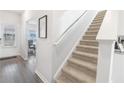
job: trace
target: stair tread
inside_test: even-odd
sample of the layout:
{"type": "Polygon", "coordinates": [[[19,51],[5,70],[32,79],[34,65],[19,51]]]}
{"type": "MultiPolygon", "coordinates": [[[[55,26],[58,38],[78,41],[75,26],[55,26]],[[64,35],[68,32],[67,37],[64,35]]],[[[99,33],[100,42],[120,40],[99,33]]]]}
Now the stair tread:
{"type": "Polygon", "coordinates": [[[85,32],[98,32],[98,29],[89,29],[85,32]]]}
{"type": "Polygon", "coordinates": [[[101,19],[95,19],[91,22],[98,22],[102,23],[103,20],[101,19]]]}
{"type": "Polygon", "coordinates": [[[95,35],[99,32],[97,31],[88,31],[84,34],[87,35],[94,34],[92,35],[96,34],[95,35]]]}
{"type": "Polygon", "coordinates": [[[95,21],[93,20],[97,21],[102,21],[103,19],[104,18],[97,17],[92,20],[95,21]]]}
{"type": "Polygon", "coordinates": [[[102,18],[102,20],[104,16],[102,15],[97,15],[94,19],[98,18],[102,18]]]}
{"type": "Polygon", "coordinates": [[[86,33],[91,32],[98,32],[98,30],[87,30],[86,33]]]}
{"type": "Polygon", "coordinates": [[[91,82],[89,83],[94,82],[95,82],[95,78],[92,77],[88,75],[80,70],[75,69],[72,67],[68,65],[64,67],[63,70],[63,71],[67,73],[78,80],[78,81],[83,82],[88,82],[86,83],[91,82]]]}
{"type": "Polygon", "coordinates": [[[97,40],[86,40],[86,39],[82,39],[82,40],[80,40],[80,43],[79,43],[80,45],[95,46],[98,47],[98,41],[97,40]],[[88,42],[89,44],[87,44],[88,42]],[[93,45],[92,43],[94,43],[93,45]],[[84,42],[84,43],[83,42],[84,42]],[[83,44],[82,44],[83,43],[83,44]],[[91,44],[90,44],[91,43],[91,44]]]}
{"type": "Polygon", "coordinates": [[[97,36],[95,35],[83,35],[86,36],[97,36]]]}
{"type": "Polygon", "coordinates": [[[102,24],[92,24],[89,26],[100,26],[102,24]]]}
{"type": "Polygon", "coordinates": [[[84,40],[96,40],[96,36],[98,35],[92,35],[86,34],[81,38],[84,40]]]}
{"type": "Polygon", "coordinates": [[[60,78],[55,81],[58,83],[71,83],[73,82],[69,79],[67,79],[65,75],[63,75],[59,77],[60,78]]]}
{"type": "MultiPolygon", "coordinates": [[[[81,42],[85,42],[92,43],[98,43],[98,41],[96,40],[89,40],[83,39],[79,41],[81,42]]],[[[86,44],[82,44],[80,43],[80,45],[84,45],[86,44]]],[[[91,46],[93,45],[89,45],[87,46],[91,46]]]]}
{"type": "Polygon", "coordinates": [[[101,21],[100,22],[97,22],[97,21],[94,22],[93,20],[90,25],[101,25],[101,21]],[[95,23],[96,22],[96,23],[95,23]]]}
{"type": "Polygon", "coordinates": [[[100,27],[89,27],[88,30],[97,30],[98,32],[99,28],[100,27]]]}
{"type": "Polygon", "coordinates": [[[70,79],[64,79],[60,78],[55,81],[58,83],[70,83],[72,82],[68,80],[70,79]]]}
{"type": "Polygon", "coordinates": [[[96,64],[94,64],[90,62],[85,61],[75,58],[74,59],[73,57],[68,60],[68,61],[72,63],[80,66],[85,67],[95,72],[96,72],[96,64]]]}
{"type": "Polygon", "coordinates": [[[103,17],[97,17],[95,18],[93,19],[95,20],[103,20],[103,17]]]}
{"type": "Polygon", "coordinates": [[[93,26],[89,26],[89,28],[101,28],[98,26],[99,27],[93,26]]]}
{"type": "Polygon", "coordinates": [[[89,25],[92,26],[96,26],[94,27],[98,26],[101,26],[101,23],[93,23],[93,22],[89,25]]]}
{"type": "Polygon", "coordinates": [[[82,52],[75,50],[77,51],[75,51],[72,53],[83,55],[96,58],[96,60],[98,55],[97,54],[93,54],[84,52],[82,52]]]}
{"type": "Polygon", "coordinates": [[[96,23],[99,24],[97,23],[101,24],[102,22],[102,20],[93,20],[92,23],[96,23]]]}
{"type": "Polygon", "coordinates": [[[98,49],[98,47],[97,46],[93,46],[83,45],[78,44],[80,45],[77,45],[77,47],[82,47],[87,48],[98,49]]]}
{"type": "Polygon", "coordinates": [[[90,24],[100,24],[102,22],[96,21],[94,21],[90,24]]]}

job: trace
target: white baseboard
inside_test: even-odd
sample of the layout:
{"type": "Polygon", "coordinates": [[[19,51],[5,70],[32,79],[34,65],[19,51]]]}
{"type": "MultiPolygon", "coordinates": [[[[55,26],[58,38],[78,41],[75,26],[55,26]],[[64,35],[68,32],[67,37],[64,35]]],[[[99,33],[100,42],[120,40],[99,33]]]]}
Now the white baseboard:
{"type": "Polygon", "coordinates": [[[28,58],[21,55],[20,55],[23,60],[27,61],[28,59],[28,58]]]}
{"type": "Polygon", "coordinates": [[[35,72],[44,83],[49,83],[49,81],[37,70],[35,70],[35,72]]]}

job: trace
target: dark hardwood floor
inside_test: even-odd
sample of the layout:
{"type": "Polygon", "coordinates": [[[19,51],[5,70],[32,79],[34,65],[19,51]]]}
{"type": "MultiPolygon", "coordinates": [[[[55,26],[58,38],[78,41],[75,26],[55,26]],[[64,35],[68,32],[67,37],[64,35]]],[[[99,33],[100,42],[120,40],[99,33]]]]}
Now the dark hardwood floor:
{"type": "Polygon", "coordinates": [[[25,61],[19,57],[5,59],[1,59],[0,62],[0,83],[42,83],[42,82],[38,76],[34,73],[35,66],[36,64],[36,60],[34,56],[31,56],[28,61],[25,61]]]}

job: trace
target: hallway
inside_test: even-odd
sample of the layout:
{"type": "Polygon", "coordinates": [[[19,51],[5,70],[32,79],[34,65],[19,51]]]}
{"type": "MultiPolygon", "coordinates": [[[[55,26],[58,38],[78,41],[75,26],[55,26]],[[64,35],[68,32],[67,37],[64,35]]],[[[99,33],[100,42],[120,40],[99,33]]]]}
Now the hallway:
{"type": "Polygon", "coordinates": [[[29,61],[25,61],[19,57],[17,57],[9,59],[1,59],[0,62],[0,83],[40,83],[42,82],[39,78],[33,71],[34,71],[35,63],[35,57],[33,56],[29,58],[29,61]]]}

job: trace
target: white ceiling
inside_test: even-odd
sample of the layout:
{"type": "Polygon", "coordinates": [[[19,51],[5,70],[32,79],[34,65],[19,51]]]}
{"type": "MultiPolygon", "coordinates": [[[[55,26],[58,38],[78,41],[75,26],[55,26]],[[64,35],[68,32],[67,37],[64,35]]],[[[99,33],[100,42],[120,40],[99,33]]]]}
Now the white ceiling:
{"type": "Polygon", "coordinates": [[[25,11],[23,10],[4,10],[6,11],[14,13],[21,14],[25,11]]]}

